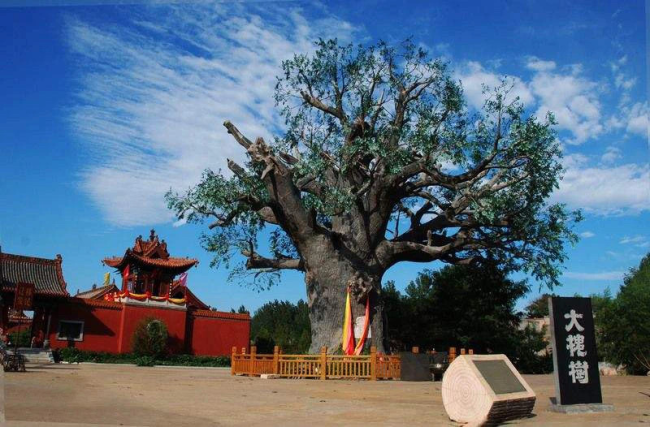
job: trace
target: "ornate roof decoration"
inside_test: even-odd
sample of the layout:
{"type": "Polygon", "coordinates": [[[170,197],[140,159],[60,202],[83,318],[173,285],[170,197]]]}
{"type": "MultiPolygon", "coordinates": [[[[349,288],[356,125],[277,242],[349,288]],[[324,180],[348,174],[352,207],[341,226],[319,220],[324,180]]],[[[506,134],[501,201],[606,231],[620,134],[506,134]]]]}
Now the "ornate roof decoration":
{"type": "Polygon", "coordinates": [[[14,291],[17,283],[34,283],[36,295],[68,296],[67,285],[63,277],[62,266],[62,256],[57,254],[55,259],[48,259],[3,253],[0,253],[0,283],[3,291],[14,291]]]}
{"type": "Polygon", "coordinates": [[[197,309],[205,310],[209,310],[211,308],[202,301],[191,291],[189,287],[185,290],[182,287],[179,281],[174,281],[172,287],[170,294],[173,295],[178,292],[182,292],[182,293],[186,292],[187,302],[186,304],[190,307],[193,307],[197,309]]]}
{"type": "Polygon", "coordinates": [[[197,259],[171,257],[167,249],[167,245],[163,238],[161,241],[152,229],[148,240],[143,240],[141,235],[136,238],[133,248],[127,249],[123,257],[112,257],[104,259],[103,263],[108,266],[116,268],[121,271],[130,263],[138,264],[148,267],[155,267],[173,270],[174,274],[179,274],[187,270],[198,263],[197,259]]]}

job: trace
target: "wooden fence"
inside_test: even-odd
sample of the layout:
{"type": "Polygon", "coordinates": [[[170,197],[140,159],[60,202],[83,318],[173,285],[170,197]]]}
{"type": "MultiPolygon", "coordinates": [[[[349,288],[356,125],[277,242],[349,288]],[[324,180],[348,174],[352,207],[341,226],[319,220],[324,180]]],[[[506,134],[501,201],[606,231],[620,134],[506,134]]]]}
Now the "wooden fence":
{"type": "Polygon", "coordinates": [[[396,355],[388,355],[378,354],[373,346],[369,355],[349,356],[327,354],[327,348],[323,347],[318,355],[294,355],[282,354],[278,346],[274,347],[274,354],[257,354],[254,345],[248,355],[244,347],[239,354],[234,346],[232,350],[231,367],[231,375],[244,375],[255,376],[265,374],[273,374],[283,378],[314,378],[323,380],[328,379],[366,379],[370,380],[385,379],[400,379],[400,357],[396,355]]]}

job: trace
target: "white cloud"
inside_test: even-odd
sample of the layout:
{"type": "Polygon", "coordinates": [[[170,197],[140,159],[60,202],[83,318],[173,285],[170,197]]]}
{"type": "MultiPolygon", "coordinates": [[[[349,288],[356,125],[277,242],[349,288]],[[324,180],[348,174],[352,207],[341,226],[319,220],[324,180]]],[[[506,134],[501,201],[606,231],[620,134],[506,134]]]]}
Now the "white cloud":
{"type": "Polygon", "coordinates": [[[628,77],[624,74],[620,73],[615,75],[615,80],[614,80],[616,88],[620,89],[627,90],[631,89],[636,83],[637,79],[634,77],[628,77]]]}
{"type": "Polygon", "coordinates": [[[545,61],[533,56],[527,58],[526,65],[527,68],[536,71],[550,71],[556,69],[556,63],[553,61],[545,61]]]}
{"type": "Polygon", "coordinates": [[[622,71],[621,68],[626,65],[628,57],[625,55],[615,61],[610,62],[610,68],[614,77],[614,83],[616,88],[625,91],[629,91],[636,83],[637,79],[634,77],[628,77],[625,72],[622,71]]]}
{"type": "Polygon", "coordinates": [[[626,236],[621,239],[619,243],[622,244],[632,244],[635,246],[640,247],[644,247],[647,245],[648,241],[646,237],[641,235],[636,235],[634,236],[626,236]]]}
{"type": "Polygon", "coordinates": [[[551,195],[551,201],[566,203],[573,208],[580,208],[596,214],[607,215],[636,214],[640,212],[650,210],[650,169],[648,165],[625,164],[613,167],[589,166],[584,156],[568,155],[563,160],[565,173],[559,189],[551,195]]]}
{"type": "Polygon", "coordinates": [[[606,149],[605,153],[601,156],[601,161],[606,164],[611,164],[615,162],[622,157],[622,154],[620,149],[616,147],[612,146],[608,146],[606,149]]]}
{"type": "Polygon", "coordinates": [[[580,233],[580,237],[585,238],[591,238],[595,236],[596,234],[590,231],[587,231],[580,233]]]}
{"type": "MultiPolygon", "coordinates": [[[[518,95],[526,107],[536,107],[535,115],[540,119],[544,118],[549,111],[553,112],[558,123],[558,129],[568,131],[572,136],[564,141],[570,144],[579,145],[591,138],[595,138],[602,134],[605,129],[601,119],[601,105],[599,101],[599,89],[598,84],[584,77],[581,64],[573,64],[556,71],[557,65],[552,61],[544,61],[535,57],[527,57],[526,67],[534,71],[532,79],[528,82],[518,77],[509,77],[514,86],[510,94],[512,98],[518,95]]],[[[455,74],[461,80],[468,103],[478,109],[483,105],[486,96],[483,92],[483,85],[493,88],[501,83],[502,76],[487,69],[477,62],[469,61],[455,74]]]]}
{"type": "MultiPolygon", "coordinates": [[[[461,70],[456,73],[456,77],[461,80],[465,95],[469,104],[475,108],[480,109],[485,102],[486,96],[483,92],[483,85],[493,88],[500,86],[503,76],[485,69],[479,62],[469,61],[461,70]]],[[[509,99],[519,98],[524,105],[529,106],[534,103],[534,97],[526,84],[518,77],[507,76],[514,86],[509,94],[509,99]]]]}
{"type": "Polygon", "coordinates": [[[626,130],[631,133],[637,134],[648,138],[649,126],[649,121],[648,117],[650,113],[650,110],[647,103],[636,103],[631,107],[627,113],[627,123],[626,130]]]}
{"type": "Polygon", "coordinates": [[[544,71],[536,73],[531,82],[530,87],[534,95],[539,98],[539,107],[536,113],[537,117],[544,117],[548,111],[553,112],[558,122],[558,128],[573,133],[573,139],[567,140],[569,144],[582,144],[588,139],[597,137],[605,130],[601,122],[601,106],[598,99],[597,84],[581,76],[581,67],[575,65],[568,74],[553,73],[544,71]]]}
{"type": "Polygon", "coordinates": [[[593,273],[573,272],[565,272],[562,276],[570,279],[574,279],[592,281],[618,281],[623,279],[625,272],[621,271],[612,271],[608,272],[593,273]]]}
{"type": "Polygon", "coordinates": [[[269,138],[281,125],[273,99],[275,77],[281,71],[280,62],[296,53],[314,50],[313,41],[321,36],[348,41],[356,30],[348,23],[329,16],[309,22],[293,5],[276,4],[270,14],[263,6],[234,4],[159,6],[125,25],[95,26],[75,18],[67,19],[67,33],[70,50],[80,58],[81,70],[78,100],[69,117],[72,129],[82,144],[88,157],[82,175],[82,186],[110,223],[120,226],[144,225],[171,221],[173,215],[166,207],[163,195],[170,188],[181,191],[198,182],[204,168],[226,169],[226,158],[242,161],[245,153],[221,127],[224,120],[230,120],[251,138],[259,136],[269,138]]]}

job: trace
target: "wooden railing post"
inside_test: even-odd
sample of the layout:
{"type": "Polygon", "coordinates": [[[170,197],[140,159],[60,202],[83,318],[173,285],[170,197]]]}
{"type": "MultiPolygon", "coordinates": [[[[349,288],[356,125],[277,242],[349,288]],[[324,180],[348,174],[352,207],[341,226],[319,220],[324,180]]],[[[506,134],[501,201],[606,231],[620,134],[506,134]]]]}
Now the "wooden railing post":
{"type": "Polygon", "coordinates": [[[278,374],[279,366],[279,346],[274,346],[273,361],[273,374],[278,374]]]}
{"type": "Polygon", "coordinates": [[[448,360],[449,362],[450,363],[454,361],[456,357],[456,348],[454,347],[450,347],[449,350],[448,360]]]}
{"type": "Polygon", "coordinates": [[[232,348],[231,357],[231,375],[235,375],[236,371],[235,370],[235,362],[237,349],[234,345],[232,348]]]}
{"type": "Polygon", "coordinates": [[[256,346],[251,346],[250,357],[249,371],[249,375],[251,376],[255,375],[255,367],[256,349],[257,351],[256,346]]]}
{"type": "Polygon", "coordinates": [[[327,365],[327,347],[323,346],[321,349],[320,360],[320,379],[322,380],[326,380],[327,371],[326,373],[327,365]]]}
{"type": "Polygon", "coordinates": [[[377,355],[376,346],[371,346],[370,353],[370,378],[373,382],[377,380],[377,355]]]}
{"type": "Polygon", "coordinates": [[[461,348],[460,350],[460,354],[463,355],[467,354],[466,353],[466,349],[465,348],[461,348]]]}
{"type": "Polygon", "coordinates": [[[473,349],[469,349],[468,352],[469,355],[473,355],[474,353],[473,349]]]}
{"type": "Polygon", "coordinates": [[[419,353],[419,347],[415,346],[413,347],[412,348],[412,353],[417,354],[419,353]]]}

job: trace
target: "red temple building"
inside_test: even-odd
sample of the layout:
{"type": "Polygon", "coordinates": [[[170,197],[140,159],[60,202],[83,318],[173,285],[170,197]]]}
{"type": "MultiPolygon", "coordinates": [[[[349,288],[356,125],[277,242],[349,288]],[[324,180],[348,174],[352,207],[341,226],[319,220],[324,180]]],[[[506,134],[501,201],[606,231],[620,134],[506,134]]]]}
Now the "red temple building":
{"type": "Polygon", "coordinates": [[[0,328],[3,334],[29,329],[32,335],[36,337],[40,342],[44,341],[51,326],[51,317],[57,306],[66,303],[69,297],[67,286],[63,276],[61,255],[57,255],[55,259],[48,259],[3,253],[0,253],[0,279],[2,302],[2,315],[0,319],[0,328]],[[34,305],[34,311],[32,319],[25,319],[22,312],[13,311],[14,294],[17,283],[31,283],[35,284],[34,305]]]}
{"type": "Polygon", "coordinates": [[[9,326],[9,309],[13,300],[12,290],[18,282],[35,283],[34,319],[31,326],[33,336],[39,337],[53,348],[74,347],[82,350],[126,353],[131,351],[131,339],[137,323],[143,318],[154,317],[165,322],[170,336],[170,352],[200,355],[229,355],[233,346],[249,347],[250,315],[211,311],[187,286],[187,271],[199,263],[195,259],[171,257],[164,240],[160,241],[152,229],[149,239],[136,238],[134,246],[126,250],[123,256],[103,259],[104,265],[114,268],[121,277],[121,286],[110,284],[69,296],[62,272],[60,255],[56,261],[2,254],[1,277],[4,303],[2,325],[9,326]]]}

